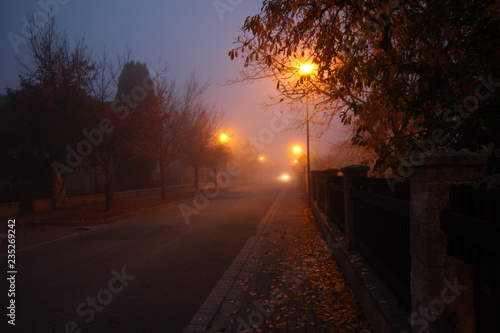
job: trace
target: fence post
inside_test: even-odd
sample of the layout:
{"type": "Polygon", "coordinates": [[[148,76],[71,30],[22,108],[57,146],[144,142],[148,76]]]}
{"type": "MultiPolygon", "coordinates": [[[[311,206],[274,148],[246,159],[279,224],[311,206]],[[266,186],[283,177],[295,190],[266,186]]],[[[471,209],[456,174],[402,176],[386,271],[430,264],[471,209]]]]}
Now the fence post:
{"type": "Polygon", "coordinates": [[[319,171],[315,170],[311,170],[313,171],[310,171],[310,179],[311,183],[309,187],[310,193],[309,194],[312,200],[317,202],[318,200],[317,190],[319,178],[319,171]]]}
{"type": "Polygon", "coordinates": [[[417,165],[406,164],[407,173],[410,177],[410,189],[411,193],[410,208],[410,235],[411,273],[412,312],[410,320],[414,332],[442,333],[447,332],[475,332],[474,313],[474,295],[472,270],[470,266],[446,254],[446,234],[440,230],[440,211],[448,208],[450,186],[455,183],[470,184],[474,183],[478,176],[480,167],[486,163],[487,156],[475,153],[449,152],[437,152],[430,155],[414,155],[408,160],[418,162],[417,165]]]}
{"type": "Polygon", "coordinates": [[[344,175],[344,231],[346,247],[348,250],[352,250],[355,248],[354,243],[354,222],[353,203],[351,190],[352,188],[352,181],[353,177],[366,177],[368,172],[370,168],[368,166],[358,165],[351,165],[340,170],[344,175]]]}
{"type": "Polygon", "coordinates": [[[325,179],[324,189],[325,193],[324,192],[325,202],[325,206],[324,210],[326,218],[329,222],[331,219],[331,207],[330,200],[331,200],[329,187],[332,177],[338,177],[338,175],[339,169],[333,168],[332,169],[328,169],[324,171],[323,171],[325,179]]]}

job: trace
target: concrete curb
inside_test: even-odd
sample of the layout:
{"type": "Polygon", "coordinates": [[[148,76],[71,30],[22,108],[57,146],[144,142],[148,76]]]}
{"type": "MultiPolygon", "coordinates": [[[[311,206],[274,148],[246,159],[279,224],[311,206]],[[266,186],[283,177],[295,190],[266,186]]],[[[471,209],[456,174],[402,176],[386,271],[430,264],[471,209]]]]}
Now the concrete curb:
{"type": "Polygon", "coordinates": [[[263,241],[261,237],[272,232],[273,228],[272,220],[275,218],[277,210],[282,202],[288,187],[284,187],[257,227],[256,231],[247,241],[231,264],[223,275],[184,331],[184,333],[209,332],[210,333],[223,331],[230,326],[230,319],[226,314],[238,309],[239,305],[236,303],[245,296],[237,282],[243,279],[251,279],[253,275],[255,267],[251,264],[252,257],[258,250],[261,246],[263,241]]]}
{"type": "Polygon", "coordinates": [[[351,287],[355,295],[375,333],[407,333],[412,332],[412,328],[409,323],[410,313],[399,305],[399,301],[377,275],[371,267],[357,251],[348,251],[343,244],[344,235],[333,225],[328,222],[325,215],[319,210],[315,203],[313,203],[312,211],[323,235],[330,249],[351,287]]]}

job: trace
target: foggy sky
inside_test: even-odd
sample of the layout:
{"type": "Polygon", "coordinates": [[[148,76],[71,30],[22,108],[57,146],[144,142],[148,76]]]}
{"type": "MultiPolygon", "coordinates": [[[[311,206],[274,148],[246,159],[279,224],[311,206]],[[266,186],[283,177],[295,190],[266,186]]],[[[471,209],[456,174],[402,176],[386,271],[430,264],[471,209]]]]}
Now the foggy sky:
{"type": "MultiPolygon", "coordinates": [[[[259,13],[262,2],[257,0],[148,0],[141,1],[123,0],[32,0],[14,1],[0,0],[0,94],[5,94],[6,86],[17,88],[20,69],[15,57],[26,60],[27,47],[22,41],[26,15],[33,14],[43,25],[48,11],[54,12],[59,31],[65,30],[72,41],[83,36],[94,55],[98,55],[105,49],[109,56],[124,52],[128,48],[132,50],[132,60],[144,62],[153,69],[160,60],[167,63],[171,76],[179,88],[193,71],[201,81],[210,80],[211,85],[207,95],[208,99],[217,103],[226,113],[225,122],[228,132],[233,135],[235,144],[250,138],[257,141],[259,153],[266,156],[268,163],[275,163],[286,172],[293,158],[290,149],[295,143],[305,147],[305,134],[295,130],[282,130],[282,125],[288,121],[276,122],[280,109],[267,110],[261,105],[273,92],[275,84],[271,82],[258,82],[251,85],[225,85],[227,80],[237,77],[242,61],[231,61],[227,55],[233,44],[246,17],[259,13]]],[[[326,152],[328,142],[334,141],[334,132],[323,137],[320,146],[317,141],[311,141],[312,155],[326,152]]]]}

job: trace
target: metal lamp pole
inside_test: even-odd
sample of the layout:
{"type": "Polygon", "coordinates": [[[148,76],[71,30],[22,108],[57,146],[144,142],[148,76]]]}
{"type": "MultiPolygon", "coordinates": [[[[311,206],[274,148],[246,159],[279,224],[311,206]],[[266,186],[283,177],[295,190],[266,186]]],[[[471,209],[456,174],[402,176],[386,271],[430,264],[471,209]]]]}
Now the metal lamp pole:
{"type": "MultiPolygon", "coordinates": [[[[312,203],[311,192],[311,186],[310,181],[311,183],[310,170],[310,146],[309,142],[310,138],[309,131],[309,113],[308,106],[309,92],[305,89],[306,101],[306,135],[307,145],[306,149],[307,159],[307,175],[306,179],[307,181],[307,185],[308,203],[310,207],[312,203]]],[[[309,81],[310,76],[315,67],[312,63],[307,63],[302,65],[299,69],[302,74],[306,76],[309,81]]]]}
{"type": "Polygon", "coordinates": [[[308,203],[311,208],[312,201],[311,196],[311,187],[310,183],[311,179],[310,174],[310,151],[309,136],[310,138],[309,131],[309,123],[308,96],[308,92],[306,92],[306,142],[307,164],[306,169],[307,175],[307,187],[308,203]]]}

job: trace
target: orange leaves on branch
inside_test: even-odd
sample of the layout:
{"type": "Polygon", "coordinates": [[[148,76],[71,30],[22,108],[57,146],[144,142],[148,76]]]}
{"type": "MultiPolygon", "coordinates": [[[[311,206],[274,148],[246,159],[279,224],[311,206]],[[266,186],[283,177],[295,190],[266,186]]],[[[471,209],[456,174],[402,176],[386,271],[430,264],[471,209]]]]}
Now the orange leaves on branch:
{"type": "MultiPolygon", "coordinates": [[[[245,66],[259,77],[275,77],[280,65],[291,61],[299,54],[312,54],[318,65],[318,72],[329,74],[318,78],[316,92],[324,96],[325,104],[341,101],[356,118],[356,122],[344,116],[347,125],[363,125],[359,140],[379,156],[377,166],[381,172],[388,168],[397,168],[398,160],[415,149],[416,139],[423,139],[422,135],[430,135],[435,128],[448,128],[446,122],[438,116],[445,108],[463,100],[464,96],[474,96],[474,90],[480,83],[477,78],[495,72],[497,48],[500,37],[484,27],[498,26],[499,16],[496,6],[490,3],[470,0],[446,0],[437,4],[430,2],[423,6],[418,2],[357,1],[353,2],[339,1],[271,0],[265,2],[260,14],[247,18],[241,43],[249,43],[257,53],[252,54],[249,48],[242,48],[241,53],[247,55],[245,66]],[[404,135],[396,135],[404,124],[387,113],[398,113],[396,118],[404,119],[406,123],[420,125],[407,127],[404,135]],[[339,60],[343,63],[340,69],[336,69],[339,60]]],[[[454,130],[455,140],[443,144],[455,146],[459,149],[478,147],[494,142],[500,147],[497,137],[473,135],[485,132],[482,127],[485,123],[493,134],[498,123],[486,120],[496,118],[492,113],[500,98],[496,95],[481,103],[481,110],[463,126],[454,130]],[[472,136],[482,141],[471,140],[472,136]]],[[[297,95],[280,88],[278,95],[293,102],[297,95]]]]}

